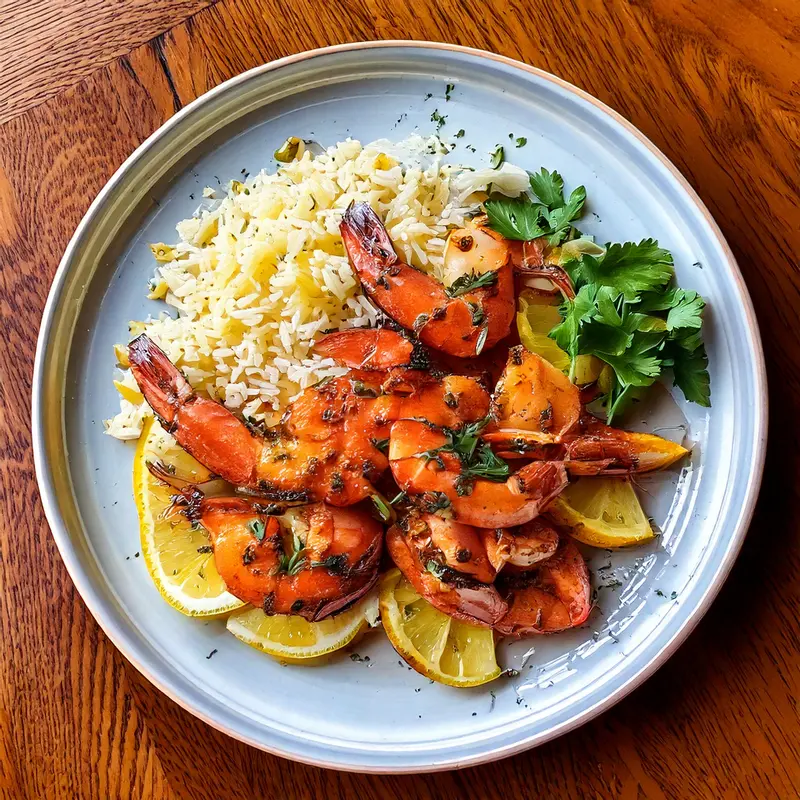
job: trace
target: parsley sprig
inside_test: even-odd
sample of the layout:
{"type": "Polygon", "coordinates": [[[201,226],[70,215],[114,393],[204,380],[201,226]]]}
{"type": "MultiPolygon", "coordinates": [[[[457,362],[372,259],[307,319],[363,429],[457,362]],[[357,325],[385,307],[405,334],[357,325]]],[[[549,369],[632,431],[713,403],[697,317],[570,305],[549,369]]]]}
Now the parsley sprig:
{"type": "MultiPolygon", "coordinates": [[[[574,285],[575,297],[565,299],[560,309],[561,321],[549,334],[571,358],[570,378],[574,379],[576,357],[585,354],[595,355],[611,367],[602,400],[609,423],[661,375],[665,369],[672,369],[674,381],[689,401],[710,407],[710,387],[708,361],[701,335],[704,300],[695,292],[674,287],[673,257],[652,238],[637,242],[608,244],[604,256],[584,254],[560,262],[574,285]]],[[[581,234],[572,223],[581,216],[587,195],[582,185],[565,198],[563,178],[543,168],[529,178],[533,200],[527,193],[518,198],[492,197],[484,203],[490,226],[508,239],[527,240],[546,238],[552,248],[581,234]]]]}
{"type": "Polygon", "coordinates": [[[570,356],[573,366],[578,354],[593,354],[611,367],[612,373],[603,402],[609,423],[659,378],[665,369],[672,368],[674,381],[688,400],[706,407],[710,405],[710,382],[707,370],[708,362],[700,333],[705,302],[696,292],[670,287],[673,276],[672,256],[652,239],[640,242],[610,245],[605,256],[598,258],[586,255],[563,264],[576,288],[575,299],[565,300],[561,308],[562,322],[551,331],[551,336],[570,356]]]}
{"type": "Polygon", "coordinates": [[[556,171],[550,172],[544,168],[530,176],[531,191],[539,202],[534,202],[527,193],[516,199],[500,196],[489,198],[484,205],[489,221],[489,226],[509,239],[526,241],[547,236],[550,245],[556,246],[580,233],[570,224],[581,215],[586,197],[585,187],[581,186],[572,191],[568,198],[564,198],[564,184],[562,176],[556,171]]]}

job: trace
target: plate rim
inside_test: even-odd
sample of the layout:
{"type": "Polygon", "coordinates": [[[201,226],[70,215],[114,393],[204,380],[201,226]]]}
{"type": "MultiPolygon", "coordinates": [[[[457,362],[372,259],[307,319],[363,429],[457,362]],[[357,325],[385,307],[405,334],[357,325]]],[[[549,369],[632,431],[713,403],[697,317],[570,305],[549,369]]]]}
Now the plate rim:
{"type": "MultiPolygon", "coordinates": [[[[54,275],[43,311],[36,347],[32,385],[31,425],[35,472],[45,516],[62,559],[77,590],[88,609],[115,647],[150,683],[185,710],[221,732],[258,749],[308,765],[346,771],[377,774],[427,773],[478,765],[523,752],[575,729],[611,708],[651,677],[676,652],[706,613],[727,578],[739,552],[753,516],[761,484],[765,460],[768,419],[767,377],[761,337],[752,301],[735,258],[716,221],[689,182],[675,166],[634,124],[594,96],[558,76],[520,61],[485,50],[447,43],[421,40],[381,40],[340,44],[300,52],[256,66],[215,86],[175,113],[135,149],[109,178],[90,205],[70,239],[54,275]],[[185,699],[159,676],[150,672],[128,645],[126,634],[117,628],[74,553],[67,524],[59,512],[44,441],[43,397],[46,378],[44,364],[54,316],[72,260],[82,238],[108,197],[134,163],[146,155],[152,147],[196,109],[250,78],[318,57],[342,52],[379,49],[421,48],[472,56],[521,70],[574,95],[606,115],[660,162],[702,217],[724,260],[743,306],[756,380],[753,390],[757,405],[752,439],[754,457],[734,529],[720,563],[700,601],[658,655],[642,666],[632,677],[601,700],[544,733],[486,750],[466,758],[450,757],[429,765],[379,765],[336,762],[303,757],[302,752],[273,747],[231,728],[185,699]]],[[[352,757],[343,749],[343,758],[352,757]]]]}

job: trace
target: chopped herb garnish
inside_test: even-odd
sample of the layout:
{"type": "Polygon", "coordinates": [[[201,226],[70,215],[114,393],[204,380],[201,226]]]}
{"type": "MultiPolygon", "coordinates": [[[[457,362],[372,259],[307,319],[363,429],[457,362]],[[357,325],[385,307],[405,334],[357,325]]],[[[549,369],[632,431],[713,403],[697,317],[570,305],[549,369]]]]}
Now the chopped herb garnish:
{"type": "Polygon", "coordinates": [[[449,101],[451,97],[451,94],[454,88],[454,84],[450,83],[447,83],[445,89],[445,101],[449,101]]]}
{"type": "Polygon", "coordinates": [[[481,306],[477,304],[469,302],[468,304],[471,313],[472,325],[476,327],[481,325],[485,318],[485,314],[481,306]]]}
{"type": "Polygon", "coordinates": [[[446,573],[445,567],[439,564],[433,560],[428,560],[426,564],[426,570],[437,578],[441,581],[446,573]]]}
{"type": "Polygon", "coordinates": [[[256,558],[256,547],[252,544],[248,544],[244,550],[242,556],[242,563],[246,566],[253,562],[256,558]]]}
{"type": "Polygon", "coordinates": [[[456,138],[461,138],[465,135],[465,131],[464,129],[460,129],[454,136],[456,138]]]}
{"type": "Polygon", "coordinates": [[[435,123],[438,131],[444,126],[448,115],[441,115],[436,108],[431,115],[431,121],[435,123]]]}
{"type": "Polygon", "coordinates": [[[400,491],[394,498],[389,501],[390,505],[394,506],[397,503],[404,499],[406,495],[405,491],[400,491]]]}
{"type": "Polygon", "coordinates": [[[481,273],[471,272],[461,276],[454,281],[450,286],[445,289],[447,295],[453,298],[457,297],[480,288],[484,288],[494,284],[497,280],[497,273],[493,271],[488,271],[481,273]]]}
{"type": "Polygon", "coordinates": [[[350,659],[355,662],[364,663],[368,663],[371,657],[367,656],[361,657],[358,653],[350,653],[350,659]]]}
{"type": "Polygon", "coordinates": [[[371,442],[374,447],[382,453],[384,454],[388,453],[389,445],[389,438],[381,439],[376,439],[372,438],[371,442]]]}
{"type": "Polygon", "coordinates": [[[197,548],[197,552],[200,554],[208,554],[213,552],[213,547],[210,545],[204,545],[197,548]]]}
{"type": "Polygon", "coordinates": [[[392,519],[392,511],[391,509],[380,495],[375,494],[371,495],[371,499],[382,521],[387,522],[392,519]]]}
{"type": "Polygon", "coordinates": [[[515,141],[515,144],[517,148],[519,148],[524,147],[527,143],[527,138],[525,137],[517,137],[515,141]]]}
{"type": "Polygon", "coordinates": [[[280,558],[279,562],[276,569],[276,573],[285,573],[291,576],[295,575],[305,567],[307,560],[303,555],[306,546],[297,534],[293,532],[292,537],[292,542],[293,550],[291,554],[284,553],[280,558]]]}
{"type": "Polygon", "coordinates": [[[450,511],[451,505],[450,501],[443,492],[435,491],[426,492],[420,496],[421,505],[424,511],[428,513],[438,513],[442,516],[446,516],[452,512],[450,511]]]}
{"type": "MultiPolygon", "coordinates": [[[[474,423],[470,423],[457,430],[441,428],[448,441],[439,447],[424,452],[420,455],[429,459],[441,459],[441,453],[453,453],[459,458],[462,467],[460,477],[465,480],[476,478],[483,478],[498,482],[506,481],[510,473],[507,462],[495,455],[488,443],[481,440],[480,433],[491,420],[491,415],[474,423]]],[[[457,487],[459,494],[469,495],[471,488],[463,492],[457,487]]]]}
{"type": "Polygon", "coordinates": [[[347,562],[347,554],[335,554],[327,557],[321,561],[311,561],[311,568],[324,567],[333,574],[341,574],[345,569],[347,562]]]}
{"type": "Polygon", "coordinates": [[[259,542],[264,540],[265,533],[265,525],[263,521],[259,519],[252,519],[247,525],[248,528],[253,535],[259,542]]]}
{"type": "Polygon", "coordinates": [[[374,398],[378,397],[379,392],[375,389],[367,386],[360,380],[354,380],[352,383],[352,389],[354,394],[359,397],[366,398],[374,398]]]}
{"type": "Polygon", "coordinates": [[[504,151],[504,147],[498,144],[495,149],[490,155],[490,167],[494,169],[499,168],[504,161],[505,157],[504,151]]]}
{"type": "Polygon", "coordinates": [[[670,599],[674,600],[677,599],[678,593],[677,595],[677,591],[673,591],[672,593],[671,591],[670,599]]]}

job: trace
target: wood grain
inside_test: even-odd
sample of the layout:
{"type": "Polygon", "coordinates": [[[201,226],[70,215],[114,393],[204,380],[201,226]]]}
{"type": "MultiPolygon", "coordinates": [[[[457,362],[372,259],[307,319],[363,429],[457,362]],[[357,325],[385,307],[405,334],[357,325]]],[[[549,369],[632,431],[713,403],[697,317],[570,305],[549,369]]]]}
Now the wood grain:
{"type": "Polygon", "coordinates": [[[165,31],[210,4],[213,0],[44,0],[24,2],[14,1],[0,4],[3,17],[0,23],[0,123],[30,108],[85,78],[94,71],[165,31]]]}
{"type": "MultiPolygon", "coordinates": [[[[104,0],[64,8],[90,8],[99,25],[72,37],[56,59],[40,61],[47,46],[9,30],[31,7],[20,0],[6,0],[0,42],[19,41],[19,62],[34,65],[33,71],[0,72],[0,205],[0,311],[4,344],[0,351],[0,633],[0,796],[12,798],[249,798],[256,797],[561,798],[790,798],[800,796],[800,602],[799,429],[800,399],[800,209],[797,204],[800,169],[800,8],[794,0],[760,2],[668,0],[543,3],[491,0],[476,8],[457,2],[262,0],[222,0],[184,21],[201,4],[104,0]],[[173,704],[142,679],[105,638],[73,589],[47,529],[35,487],[28,430],[30,379],[36,332],[50,280],[69,236],[96,192],[132,149],[180,106],[235,73],[275,57],[326,44],[374,38],[431,39],[484,47],[552,71],[601,98],[634,122],[680,167],[715,215],[737,256],[758,312],[772,385],[770,450],[762,498],[741,558],[711,611],[675,657],[649,682],[610,712],[583,728],[532,752],[484,767],[430,777],[370,777],[325,772],[285,762],[227,739],[173,704]],[[137,42],[169,28],[167,33],[131,49],[137,42]]],[[[61,19],[51,13],[40,34],[58,50],[61,19]]]]}

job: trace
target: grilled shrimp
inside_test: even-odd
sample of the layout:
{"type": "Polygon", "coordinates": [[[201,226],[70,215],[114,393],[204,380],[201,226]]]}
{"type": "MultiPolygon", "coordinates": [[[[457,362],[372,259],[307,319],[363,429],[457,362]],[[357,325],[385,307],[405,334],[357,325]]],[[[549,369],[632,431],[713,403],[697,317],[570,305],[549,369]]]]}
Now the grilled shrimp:
{"type": "Polygon", "coordinates": [[[584,411],[578,388],[561,372],[539,356],[520,347],[510,349],[508,362],[492,397],[492,409],[495,421],[482,436],[504,458],[526,457],[531,459],[562,461],[570,475],[623,475],[666,468],[688,453],[685,448],[655,435],[625,431],[608,426],[584,411]]]}
{"type": "Polygon", "coordinates": [[[447,288],[432,277],[402,262],[397,256],[383,223],[367,203],[353,203],[345,212],[339,229],[350,260],[366,292],[389,316],[406,329],[414,331],[424,344],[455,356],[471,357],[494,345],[508,334],[515,311],[513,270],[505,240],[485,228],[474,227],[451,233],[451,241],[459,243],[456,249],[463,253],[463,262],[453,268],[462,271],[462,283],[447,288]]]}
{"type": "Polygon", "coordinates": [[[571,539],[563,536],[556,552],[537,568],[508,577],[499,588],[509,604],[509,611],[495,626],[495,630],[504,635],[518,637],[534,634],[556,632],[583,624],[588,617],[591,610],[589,573],[583,557],[571,539]]]}
{"type": "Polygon", "coordinates": [[[436,514],[424,513],[416,517],[423,525],[418,525],[412,537],[416,547],[423,554],[425,562],[432,561],[469,576],[482,583],[492,583],[497,573],[488,556],[484,540],[485,530],[461,523],[453,519],[446,519],[436,514]]]}
{"type": "Polygon", "coordinates": [[[350,505],[374,494],[373,484],[388,466],[387,458],[376,445],[388,436],[392,397],[379,397],[379,382],[371,382],[370,373],[359,373],[334,379],[307,390],[291,405],[280,426],[261,433],[244,423],[222,405],[195,393],[185,378],[152,341],[142,334],[129,345],[129,355],[132,371],[144,396],[166,429],[173,434],[180,445],[215,474],[237,486],[246,487],[271,500],[293,502],[326,501],[338,506],[350,505]]]}
{"type": "Polygon", "coordinates": [[[461,460],[455,453],[439,450],[449,442],[445,433],[433,426],[414,420],[400,420],[391,426],[389,456],[392,472],[397,483],[423,511],[443,511],[464,524],[489,529],[518,526],[534,519],[567,484],[566,472],[562,464],[555,462],[532,462],[515,473],[505,482],[497,482],[484,478],[472,478],[465,474],[461,460]]]}
{"type": "Polygon", "coordinates": [[[488,412],[489,396],[476,380],[452,375],[434,383],[429,381],[411,387],[411,394],[382,394],[383,372],[354,371],[305,390],[289,407],[280,425],[263,433],[248,426],[220,404],[196,394],[181,373],[152,341],[142,334],[128,346],[132,372],[148,403],[180,445],[211,471],[234,485],[250,489],[270,500],[293,502],[325,501],[340,507],[352,504],[376,494],[373,485],[389,465],[381,444],[387,440],[392,420],[420,416],[442,425],[454,426],[481,418],[488,412]]]}
{"type": "Polygon", "coordinates": [[[365,370],[385,370],[396,367],[411,366],[414,354],[414,344],[397,332],[387,329],[377,328],[373,329],[355,328],[326,334],[315,343],[314,350],[321,355],[331,358],[343,365],[354,369],[365,370]]]}
{"type": "Polygon", "coordinates": [[[484,434],[485,440],[496,443],[513,442],[517,447],[521,444],[537,445],[558,442],[577,426],[582,412],[579,390],[566,375],[536,353],[529,352],[522,345],[510,349],[506,367],[495,389],[492,399],[493,415],[496,421],[491,431],[484,434]]]}
{"type": "Polygon", "coordinates": [[[552,556],[558,548],[559,534],[539,517],[519,527],[510,530],[502,529],[482,532],[487,558],[497,573],[506,565],[522,570],[529,570],[552,556]]]}
{"type": "Polygon", "coordinates": [[[350,329],[325,336],[315,346],[316,352],[332,358],[340,364],[355,369],[367,369],[377,372],[383,370],[382,377],[371,376],[373,380],[381,380],[381,390],[399,396],[392,401],[386,415],[387,419],[424,419],[436,425],[452,427],[484,418],[489,412],[491,398],[477,379],[460,375],[439,375],[424,369],[406,368],[405,364],[414,364],[413,345],[398,333],[384,329],[350,329]],[[378,354],[377,347],[386,348],[378,354]]]}
{"type": "Polygon", "coordinates": [[[413,512],[389,529],[386,535],[386,546],[394,562],[418,592],[443,613],[469,623],[482,626],[495,626],[507,613],[508,607],[494,586],[481,582],[462,571],[457,571],[432,558],[428,558],[431,539],[430,521],[432,515],[421,515],[413,512]]]}
{"type": "Polygon", "coordinates": [[[261,506],[249,499],[216,497],[189,503],[191,518],[199,522],[210,534],[216,566],[229,591],[238,598],[262,609],[268,614],[296,614],[315,621],[334,614],[364,595],[377,581],[382,547],[383,527],[364,511],[332,507],[321,503],[294,509],[281,519],[263,514],[261,506]]]}

